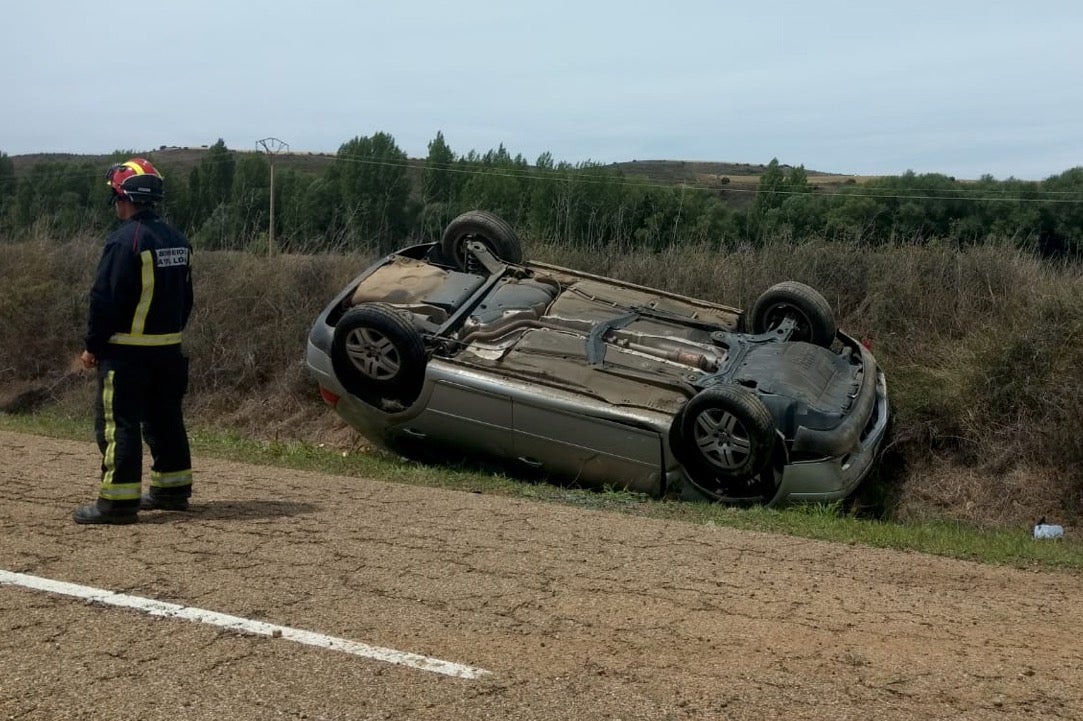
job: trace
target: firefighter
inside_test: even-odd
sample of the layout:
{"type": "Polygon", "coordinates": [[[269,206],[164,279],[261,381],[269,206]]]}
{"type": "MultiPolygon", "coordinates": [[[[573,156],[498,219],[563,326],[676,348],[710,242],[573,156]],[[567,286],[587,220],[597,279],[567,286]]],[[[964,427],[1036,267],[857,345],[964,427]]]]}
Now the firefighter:
{"type": "Polygon", "coordinates": [[[106,240],[90,295],[88,326],[81,358],[84,367],[97,369],[98,388],[94,430],[102,455],[100,484],[96,501],[76,507],[72,518],[79,524],[124,524],[137,522],[138,510],[188,510],[192,484],[190,450],[182,412],[182,399],[188,385],[188,362],[181,349],[181,337],[194,303],[190,268],[191,246],[186,236],[161,219],[154,209],[164,195],[164,179],[150,162],[140,157],[110,167],[106,176],[110,191],[110,201],[121,224],[106,240]],[[142,492],[142,443],[145,438],[153,460],[148,492],[142,492]]]}

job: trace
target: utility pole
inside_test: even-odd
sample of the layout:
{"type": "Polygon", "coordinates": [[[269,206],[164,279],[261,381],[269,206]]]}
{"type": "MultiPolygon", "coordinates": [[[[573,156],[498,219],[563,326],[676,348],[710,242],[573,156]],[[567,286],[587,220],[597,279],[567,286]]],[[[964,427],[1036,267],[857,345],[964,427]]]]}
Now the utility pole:
{"type": "Polygon", "coordinates": [[[270,165],[270,195],[269,216],[268,255],[274,255],[276,251],[274,236],[275,219],[274,210],[274,201],[275,197],[274,186],[274,179],[275,159],[278,154],[289,149],[289,144],[276,138],[270,137],[256,141],[257,147],[262,149],[268,154],[270,165]]]}

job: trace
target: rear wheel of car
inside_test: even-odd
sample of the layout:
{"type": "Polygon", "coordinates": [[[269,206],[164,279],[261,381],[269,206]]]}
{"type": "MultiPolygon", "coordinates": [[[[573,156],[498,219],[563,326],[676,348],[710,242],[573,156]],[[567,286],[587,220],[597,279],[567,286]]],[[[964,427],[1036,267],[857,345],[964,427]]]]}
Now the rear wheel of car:
{"type": "Polygon", "coordinates": [[[346,312],[336,325],[331,350],[332,365],[339,380],[347,391],[371,405],[380,406],[384,399],[408,404],[416,399],[422,387],[426,360],[425,348],[420,333],[404,315],[387,305],[378,303],[363,303],[346,312]]]}
{"type": "Polygon", "coordinates": [[[494,214],[484,211],[471,211],[458,216],[447,225],[441,240],[441,251],[460,271],[485,274],[485,269],[467,252],[466,245],[468,241],[475,240],[482,242],[493,255],[506,263],[519,264],[523,261],[522,244],[512,227],[506,222],[494,214]]]}
{"type": "Polygon", "coordinates": [[[799,282],[788,281],[774,285],[761,294],[754,304],[750,313],[752,332],[757,334],[766,333],[779,327],[789,316],[796,322],[796,328],[789,340],[808,342],[825,347],[831,346],[837,331],[837,326],[831,306],[820,293],[811,287],[799,282]]]}
{"type": "Polygon", "coordinates": [[[752,390],[736,385],[723,385],[705,389],[689,400],[674,420],[675,425],[678,456],[696,486],[716,498],[763,498],[765,491],[761,478],[772,456],[776,437],[774,420],[762,400],[752,390]]]}

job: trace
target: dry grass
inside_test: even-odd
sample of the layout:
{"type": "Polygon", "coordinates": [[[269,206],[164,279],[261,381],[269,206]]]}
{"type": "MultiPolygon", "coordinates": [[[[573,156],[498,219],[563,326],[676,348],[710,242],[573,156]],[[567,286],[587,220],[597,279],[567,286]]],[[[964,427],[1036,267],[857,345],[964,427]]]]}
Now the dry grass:
{"type": "MultiPolygon", "coordinates": [[[[758,248],[703,244],[651,253],[628,248],[574,249],[526,239],[532,258],[747,308],[765,287],[788,278],[818,287],[835,308],[841,327],[871,343],[888,376],[895,421],[893,446],[881,466],[880,485],[869,494],[898,518],[951,517],[986,523],[1020,523],[1045,514],[1071,523],[1083,508],[1083,304],[1083,273],[1079,266],[1049,264],[1009,247],[990,245],[959,250],[947,246],[898,244],[876,248],[821,242],[774,242],[758,248]]],[[[259,438],[350,444],[353,438],[319,400],[301,365],[308,328],[324,304],[373,259],[357,255],[282,255],[270,258],[237,252],[196,253],[197,308],[185,342],[194,363],[188,414],[195,422],[259,438]]],[[[74,411],[90,408],[91,379],[73,380],[69,364],[81,347],[87,294],[100,248],[100,239],[79,238],[60,243],[46,240],[0,246],[0,401],[28,390],[42,391],[33,402],[55,402],[74,411]]]]}
{"type": "Polygon", "coordinates": [[[999,471],[989,466],[966,466],[947,458],[928,457],[917,459],[911,467],[898,499],[895,519],[901,521],[924,521],[932,519],[946,519],[1000,526],[1028,527],[1041,515],[1061,516],[1054,509],[1062,508],[1065,500],[1063,494],[1066,483],[1063,472],[1051,467],[1043,467],[1020,463],[999,471]]]}

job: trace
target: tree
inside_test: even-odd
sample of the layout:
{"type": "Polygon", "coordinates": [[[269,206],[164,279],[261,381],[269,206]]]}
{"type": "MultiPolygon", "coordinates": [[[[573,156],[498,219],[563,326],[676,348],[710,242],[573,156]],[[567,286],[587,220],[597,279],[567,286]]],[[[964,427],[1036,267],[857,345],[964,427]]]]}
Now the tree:
{"type": "Polygon", "coordinates": [[[263,154],[244,154],[236,164],[230,194],[231,234],[238,239],[254,236],[266,232],[269,207],[270,164],[263,154]]]}
{"type": "Polygon", "coordinates": [[[753,204],[753,213],[758,216],[763,216],[768,210],[779,207],[783,203],[785,187],[785,175],[777,159],[773,158],[766,167],[759,180],[753,204]]]}
{"type": "Polygon", "coordinates": [[[309,173],[303,173],[291,167],[276,169],[275,184],[275,233],[276,241],[283,250],[316,250],[323,246],[320,242],[310,245],[307,241],[312,237],[305,231],[304,224],[303,199],[308,187],[314,181],[309,173]]]}
{"type": "Polygon", "coordinates": [[[453,153],[445,141],[442,132],[438,132],[435,138],[428,145],[428,152],[422,172],[422,198],[425,203],[438,203],[451,204],[455,195],[455,183],[453,169],[455,158],[453,153]]]}
{"type": "Polygon", "coordinates": [[[884,207],[875,199],[859,193],[848,193],[836,199],[825,215],[825,233],[832,238],[859,243],[874,243],[883,237],[876,232],[879,218],[884,214],[884,207]]]}
{"type": "Polygon", "coordinates": [[[768,224],[771,228],[771,232],[781,234],[795,240],[822,234],[825,230],[827,201],[824,197],[810,191],[795,193],[787,197],[779,208],[770,212],[768,224]]]}
{"type": "Polygon", "coordinates": [[[300,198],[300,209],[299,216],[303,219],[299,228],[306,239],[322,237],[327,245],[339,250],[345,245],[342,230],[346,225],[341,221],[342,215],[338,189],[330,178],[317,178],[308,184],[300,198]]]}
{"type": "Polygon", "coordinates": [[[371,137],[357,137],[341,146],[329,171],[329,178],[338,188],[344,216],[342,220],[347,236],[356,242],[365,243],[374,242],[378,250],[386,252],[405,236],[408,226],[406,209],[411,186],[408,174],[408,158],[389,134],[379,132],[371,137]]]}
{"type": "Polygon", "coordinates": [[[14,197],[16,190],[16,181],[14,171],[14,164],[11,158],[5,153],[0,150],[0,224],[6,218],[8,199],[14,197]]]}
{"type": "Polygon", "coordinates": [[[819,211],[823,206],[809,197],[815,193],[815,189],[809,182],[803,165],[784,171],[776,159],[772,159],[761,176],[749,216],[753,231],[762,238],[769,234],[781,234],[793,238],[802,237],[823,225],[821,212],[815,217],[802,218],[799,213],[815,210],[819,211]]]}
{"type": "Polygon", "coordinates": [[[189,192],[193,218],[198,222],[209,218],[219,206],[229,202],[231,195],[235,165],[234,153],[227,149],[223,140],[219,139],[208,151],[189,175],[189,192]]]}
{"type": "Polygon", "coordinates": [[[461,202],[465,207],[489,210],[501,216],[515,227],[521,225],[527,214],[529,195],[524,184],[530,169],[525,159],[520,154],[513,157],[501,143],[497,149],[489,151],[482,157],[472,150],[461,164],[468,178],[462,190],[461,202]]]}
{"type": "Polygon", "coordinates": [[[455,171],[455,156],[445,141],[442,132],[438,132],[436,138],[428,144],[428,153],[421,174],[421,198],[422,206],[418,214],[420,225],[420,232],[423,237],[438,237],[446,225],[457,213],[456,200],[463,182],[463,176],[455,171]]]}
{"type": "Polygon", "coordinates": [[[1075,167],[1059,175],[1050,177],[1041,183],[1041,190],[1047,199],[1042,208],[1042,226],[1040,242],[1042,252],[1047,255],[1056,256],[1066,254],[1078,256],[1083,255],[1083,202],[1079,202],[1083,195],[1083,167],[1075,167]]]}
{"type": "Polygon", "coordinates": [[[27,174],[15,181],[13,194],[4,202],[7,207],[6,217],[11,229],[26,229],[37,227],[65,236],[85,228],[96,232],[107,223],[107,206],[102,202],[106,197],[104,187],[95,182],[101,180],[101,168],[90,162],[47,161],[35,164],[27,174]]]}
{"type": "Polygon", "coordinates": [[[173,224],[188,234],[192,232],[191,224],[192,210],[189,195],[189,186],[184,176],[165,165],[155,162],[155,165],[162,174],[165,182],[165,196],[161,208],[162,214],[173,224]]]}

